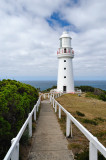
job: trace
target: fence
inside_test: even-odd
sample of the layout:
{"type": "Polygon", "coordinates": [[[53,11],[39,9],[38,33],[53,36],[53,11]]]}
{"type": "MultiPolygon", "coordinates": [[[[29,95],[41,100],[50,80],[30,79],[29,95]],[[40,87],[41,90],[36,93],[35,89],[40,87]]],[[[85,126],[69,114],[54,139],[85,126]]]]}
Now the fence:
{"type": "Polygon", "coordinates": [[[11,142],[12,144],[5,157],[4,160],[19,160],[19,142],[27,126],[28,126],[29,132],[29,137],[32,137],[32,116],[34,113],[34,119],[36,122],[36,110],[38,113],[40,103],[41,101],[41,96],[40,96],[36,104],[36,106],[35,104],[33,110],[29,113],[28,117],[20,130],[16,137],[11,140],[11,142]]]}
{"type": "Polygon", "coordinates": [[[43,96],[44,99],[49,98],[50,94],[51,93],[44,93],[43,96]]]}
{"type": "MultiPolygon", "coordinates": [[[[59,115],[59,119],[61,119],[61,109],[66,115],[66,137],[69,137],[71,135],[72,138],[72,122],[77,126],[80,131],[84,134],[89,141],[89,160],[98,160],[98,151],[100,151],[102,155],[106,158],[106,148],[99,142],[97,138],[92,135],[88,130],[75,119],[70,113],[57,102],[54,98],[54,94],[53,93],[50,97],[50,101],[53,106],[53,107],[55,110],[56,113],[57,111],[57,107],[58,105],[59,115]]],[[[61,96],[61,94],[58,95],[61,96]]]]}

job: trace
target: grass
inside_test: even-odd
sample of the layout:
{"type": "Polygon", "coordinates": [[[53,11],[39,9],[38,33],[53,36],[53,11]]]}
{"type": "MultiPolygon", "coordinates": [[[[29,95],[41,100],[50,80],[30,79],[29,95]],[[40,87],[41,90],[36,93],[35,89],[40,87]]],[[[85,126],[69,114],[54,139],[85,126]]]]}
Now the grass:
{"type": "Polygon", "coordinates": [[[73,142],[74,143],[69,144],[71,143],[68,144],[68,149],[70,149],[70,150],[74,148],[77,149],[75,148],[81,149],[82,148],[81,144],[80,144],[73,142]]]}
{"type": "MultiPolygon", "coordinates": [[[[86,97],[86,94],[84,94],[80,97],[79,98],[77,94],[66,94],[62,96],[58,98],[57,97],[57,101],[68,111],[84,126],[95,136],[96,136],[101,143],[105,146],[106,146],[106,102],[96,99],[88,97],[86,97]]],[[[82,153],[84,151],[89,148],[89,143],[85,136],[81,133],[77,127],[73,124],[73,136],[72,138],[68,138],[69,144],[68,148],[72,149],[73,153],[76,154],[82,153]]],[[[64,134],[65,134],[66,127],[65,129],[66,124],[66,120],[65,115],[62,110],[62,119],[60,120],[59,121],[61,128],[62,129],[64,134]]]]}

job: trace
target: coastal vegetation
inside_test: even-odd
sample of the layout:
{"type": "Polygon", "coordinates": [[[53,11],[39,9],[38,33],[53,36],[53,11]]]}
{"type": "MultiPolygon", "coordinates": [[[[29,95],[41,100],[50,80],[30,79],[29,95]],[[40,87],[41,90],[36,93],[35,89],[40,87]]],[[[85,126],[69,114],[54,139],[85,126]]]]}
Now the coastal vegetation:
{"type": "Polygon", "coordinates": [[[96,88],[89,86],[80,86],[75,88],[81,89],[81,91],[86,93],[86,97],[90,97],[98,99],[105,101],[106,101],[106,91],[102,90],[103,89],[96,88]]]}
{"type": "MultiPolygon", "coordinates": [[[[77,86],[74,88],[81,89],[81,91],[86,93],[86,97],[91,97],[96,99],[100,99],[101,100],[106,101],[106,91],[98,88],[95,88],[91,86],[77,86]]],[[[58,87],[54,85],[53,87],[52,85],[52,87],[42,91],[44,93],[50,92],[50,90],[55,89],[58,87]]]]}
{"type": "Polygon", "coordinates": [[[50,92],[50,90],[55,89],[58,87],[54,85],[53,87],[52,85],[52,87],[42,91],[44,93],[50,92]]]}
{"type": "MultiPolygon", "coordinates": [[[[11,144],[11,139],[15,137],[22,126],[24,122],[28,116],[28,114],[36,103],[38,99],[38,91],[33,87],[29,85],[22,83],[18,81],[7,79],[9,80],[5,80],[5,79],[1,81],[0,82],[0,159],[3,159],[11,144]]],[[[25,136],[27,135],[27,131],[26,130],[25,136]]]]}
{"type": "MultiPolygon", "coordinates": [[[[86,128],[95,136],[96,136],[101,143],[105,146],[106,146],[106,102],[97,98],[91,96],[87,96],[85,95],[89,93],[84,91],[84,92],[80,97],[76,94],[66,94],[58,98],[57,99],[58,102],[68,111],[86,128]]],[[[73,135],[72,139],[70,136],[68,139],[69,143],[68,148],[72,150],[77,160],[88,160],[89,156],[88,152],[89,144],[88,140],[86,138],[74,124],[72,124],[73,131],[73,135]]],[[[58,120],[62,129],[64,134],[66,134],[66,116],[64,112],[62,110],[62,118],[58,120]]],[[[99,159],[104,160],[106,159],[99,153],[99,159]]],[[[93,94],[94,94],[94,91],[96,90],[89,91],[93,94]]],[[[103,94],[105,93],[103,90],[103,94]]],[[[57,115],[58,117],[58,112],[57,115]]]]}

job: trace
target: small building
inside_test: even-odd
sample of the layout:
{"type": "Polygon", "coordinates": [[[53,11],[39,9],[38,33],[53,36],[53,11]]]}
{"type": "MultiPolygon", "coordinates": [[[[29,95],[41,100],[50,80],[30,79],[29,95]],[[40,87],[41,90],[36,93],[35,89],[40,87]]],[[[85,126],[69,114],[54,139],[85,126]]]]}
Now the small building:
{"type": "Polygon", "coordinates": [[[73,69],[72,60],[74,57],[74,52],[72,48],[71,47],[71,39],[72,39],[69,34],[65,31],[61,36],[59,40],[60,40],[60,46],[57,52],[57,57],[59,60],[58,69],[58,73],[57,88],[57,92],[72,93],[74,93],[74,86],[73,73],[73,69]]]}

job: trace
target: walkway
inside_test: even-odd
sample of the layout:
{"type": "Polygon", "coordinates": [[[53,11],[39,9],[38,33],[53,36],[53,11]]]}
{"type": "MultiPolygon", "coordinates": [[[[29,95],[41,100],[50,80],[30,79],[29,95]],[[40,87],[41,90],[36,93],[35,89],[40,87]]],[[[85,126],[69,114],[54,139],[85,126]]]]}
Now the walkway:
{"type": "Polygon", "coordinates": [[[33,138],[33,142],[31,150],[29,154],[28,160],[73,160],[72,152],[71,151],[67,149],[67,144],[68,144],[67,140],[63,134],[60,128],[60,126],[57,119],[55,114],[48,100],[45,100],[41,102],[41,109],[39,118],[35,133],[34,132],[33,138]]]}

